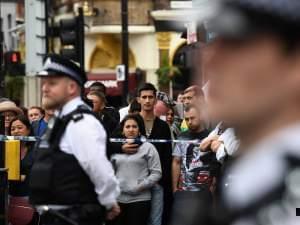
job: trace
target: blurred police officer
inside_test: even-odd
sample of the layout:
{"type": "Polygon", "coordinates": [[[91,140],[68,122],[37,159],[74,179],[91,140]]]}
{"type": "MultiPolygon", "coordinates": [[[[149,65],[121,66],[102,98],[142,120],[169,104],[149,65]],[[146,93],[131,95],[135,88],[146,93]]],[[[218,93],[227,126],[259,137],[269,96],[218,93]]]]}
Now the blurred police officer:
{"type": "Polygon", "coordinates": [[[211,70],[209,94],[209,103],[210,113],[213,117],[227,121],[235,127],[241,141],[241,153],[236,161],[227,171],[222,185],[223,187],[221,199],[226,212],[224,218],[218,214],[219,224],[250,225],[293,225],[300,224],[300,217],[296,217],[296,208],[300,206],[300,80],[300,0],[224,0],[222,4],[221,10],[208,26],[217,33],[217,37],[211,45],[215,53],[211,60],[211,70]]]}
{"type": "Polygon", "coordinates": [[[110,219],[114,218],[120,211],[116,199],[119,193],[119,188],[111,165],[106,157],[106,134],[101,124],[92,113],[90,109],[83,101],[80,96],[86,79],[85,73],[74,63],[59,56],[55,55],[51,55],[46,58],[43,70],[38,75],[42,77],[42,101],[44,109],[56,109],[56,117],[54,121],[48,123],[48,129],[36,149],[37,156],[32,170],[30,183],[31,191],[31,201],[42,214],[42,223],[48,225],[61,225],[70,224],[99,225],[103,223],[105,212],[109,212],[105,215],[110,219]]]}

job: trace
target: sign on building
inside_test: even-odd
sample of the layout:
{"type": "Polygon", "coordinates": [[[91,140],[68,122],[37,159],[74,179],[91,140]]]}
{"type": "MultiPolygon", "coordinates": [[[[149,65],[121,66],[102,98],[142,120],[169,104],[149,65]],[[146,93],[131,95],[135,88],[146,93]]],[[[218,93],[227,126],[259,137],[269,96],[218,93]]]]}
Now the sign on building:
{"type": "Polygon", "coordinates": [[[118,65],[116,68],[116,80],[119,81],[125,81],[125,65],[118,65]]]}
{"type": "Polygon", "coordinates": [[[193,43],[197,42],[197,26],[196,22],[190,22],[186,24],[187,30],[187,43],[188,45],[193,43]]]}

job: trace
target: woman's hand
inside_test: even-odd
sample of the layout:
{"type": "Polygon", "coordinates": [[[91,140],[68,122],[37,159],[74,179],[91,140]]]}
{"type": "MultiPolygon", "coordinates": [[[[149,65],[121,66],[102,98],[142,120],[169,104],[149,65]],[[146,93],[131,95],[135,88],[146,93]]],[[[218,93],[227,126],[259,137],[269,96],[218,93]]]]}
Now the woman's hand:
{"type": "Polygon", "coordinates": [[[123,144],[122,147],[122,151],[127,154],[135,154],[138,150],[139,145],[132,143],[127,143],[127,142],[123,144]]]}

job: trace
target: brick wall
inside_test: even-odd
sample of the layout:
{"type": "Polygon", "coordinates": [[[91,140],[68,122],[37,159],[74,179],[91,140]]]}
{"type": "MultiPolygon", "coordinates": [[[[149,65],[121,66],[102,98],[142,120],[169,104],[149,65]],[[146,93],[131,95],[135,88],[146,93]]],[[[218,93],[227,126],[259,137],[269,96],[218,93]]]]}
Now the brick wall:
{"type": "Polygon", "coordinates": [[[154,0],[154,8],[155,10],[168,9],[170,8],[170,0],[154,0]]]}
{"type": "MultiPolygon", "coordinates": [[[[94,7],[98,8],[100,12],[99,16],[96,17],[94,21],[94,25],[117,25],[121,24],[121,0],[99,0],[94,2],[94,7]]],[[[154,4],[152,0],[128,0],[128,8],[129,12],[128,17],[130,25],[147,25],[152,24],[152,20],[150,14],[154,7],[154,4]]]]}

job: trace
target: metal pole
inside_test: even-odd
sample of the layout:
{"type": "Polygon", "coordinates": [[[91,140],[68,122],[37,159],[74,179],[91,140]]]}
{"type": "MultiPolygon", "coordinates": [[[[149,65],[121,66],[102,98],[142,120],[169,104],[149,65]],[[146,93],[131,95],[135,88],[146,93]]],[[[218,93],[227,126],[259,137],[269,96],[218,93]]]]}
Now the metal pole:
{"type": "Polygon", "coordinates": [[[77,38],[79,42],[79,62],[81,67],[84,72],[85,70],[85,57],[84,42],[85,38],[84,27],[84,20],[83,9],[80,7],[78,10],[78,18],[77,16],[78,22],[78,26],[79,24],[78,31],[78,36],[77,38]]]}
{"type": "MultiPolygon", "coordinates": [[[[0,168],[4,168],[5,166],[5,154],[3,146],[4,146],[4,142],[0,142],[0,168]]],[[[5,135],[5,117],[2,115],[0,115],[0,135],[5,135]]]]}
{"type": "Polygon", "coordinates": [[[2,26],[4,21],[1,14],[2,14],[2,0],[0,0],[0,16],[1,20],[0,25],[0,96],[3,96],[4,94],[4,79],[5,75],[4,66],[4,62],[3,57],[4,59],[4,53],[3,49],[4,45],[4,35],[2,26]]]}
{"type": "Polygon", "coordinates": [[[0,65],[2,69],[3,61],[3,45],[4,37],[2,25],[3,25],[2,10],[2,0],[0,0],[0,19],[1,17],[0,24],[0,51],[1,55],[0,60],[0,65]]]}
{"type": "Polygon", "coordinates": [[[0,24],[0,57],[1,55],[0,60],[0,66],[1,76],[2,76],[3,60],[3,43],[4,37],[2,25],[3,24],[2,15],[2,0],[0,0],[0,19],[1,17],[0,24]]]}
{"type": "Polygon", "coordinates": [[[45,13],[45,37],[46,35],[45,42],[45,54],[48,54],[49,52],[49,13],[50,15],[48,8],[49,10],[49,0],[45,0],[44,15],[45,13]]]}
{"type": "MultiPolygon", "coordinates": [[[[7,169],[5,169],[5,142],[0,142],[0,224],[7,225],[8,223],[8,178],[7,169]]],[[[5,133],[5,128],[4,124],[5,118],[2,116],[0,116],[0,134],[4,135],[5,133]]]]}
{"type": "Polygon", "coordinates": [[[128,38],[129,34],[128,33],[128,0],[121,0],[121,4],[122,24],[122,63],[125,67],[125,79],[123,89],[123,104],[125,105],[127,104],[126,99],[126,95],[127,97],[129,87],[128,86],[128,77],[129,65],[128,53],[129,49],[128,38]]]}
{"type": "Polygon", "coordinates": [[[0,168],[0,224],[3,225],[7,225],[8,223],[8,178],[7,169],[3,168],[0,168]]]}
{"type": "MultiPolygon", "coordinates": [[[[7,225],[8,223],[8,182],[7,169],[5,169],[5,159],[4,142],[0,142],[0,224],[7,225]]],[[[4,64],[3,58],[4,54],[3,53],[3,47],[4,37],[2,29],[2,20],[0,23],[0,96],[3,96],[4,90],[4,78],[5,72],[3,69],[3,62],[4,64]]],[[[0,116],[0,134],[5,134],[4,120],[4,116],[0,116]]],[[[1,12],[2,10],[1,0],[0,1],[0,18],[2,18],[1,12]]]]}

